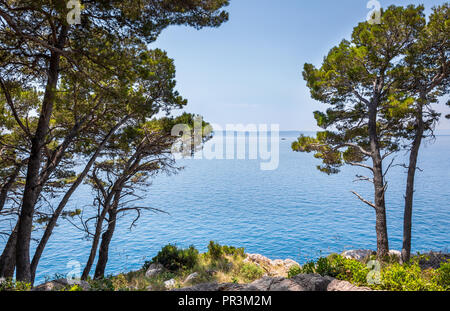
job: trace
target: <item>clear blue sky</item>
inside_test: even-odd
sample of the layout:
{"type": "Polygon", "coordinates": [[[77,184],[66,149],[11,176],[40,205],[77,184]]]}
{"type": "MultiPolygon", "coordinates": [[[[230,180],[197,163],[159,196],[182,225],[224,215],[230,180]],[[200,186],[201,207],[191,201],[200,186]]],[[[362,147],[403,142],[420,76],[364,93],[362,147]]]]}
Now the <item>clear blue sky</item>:
{"type": "MultiPolygon", "coordinates": [[[[301,75],[303,64],[307,62],[319,65],[329,50],[344,38],[349,38],[353,28],[359,21],[364,21],[370,10],[366,7],[369,0],[231,0],[231,4],[228,8],[230,15],[230,21],[218,28],[197,30],[185,27],[173,27],[165,30],[158,40],[153,46],[166,50],[170,56],[176,60],[178,89],[183,96],[189,100],[187,111],[202,114],[206,121],[223,125],[230,123],[279,123],[282,130],[317,130],[312,112],[316,110],[323,110],[325,106],[312,100],[301,75]]],[[[425,4],[428,13],[432,7],[446,1],[379,0],[383,8],[390,5],[425,4]]],[[[450,129],[450,122],[444,119],[439,126],[440,129],[450,129]]],[[[448,111],[442,106],[440,111],[448,111]]]]}

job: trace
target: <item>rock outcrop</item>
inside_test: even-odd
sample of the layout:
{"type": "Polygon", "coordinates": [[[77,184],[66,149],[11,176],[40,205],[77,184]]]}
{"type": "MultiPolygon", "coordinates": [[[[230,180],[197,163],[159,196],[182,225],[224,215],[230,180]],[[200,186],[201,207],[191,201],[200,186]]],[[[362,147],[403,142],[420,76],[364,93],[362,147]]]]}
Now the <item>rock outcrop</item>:
{"type": "Polygon", "coordinates": [[[348,291],[352,292],[357,291],[373,291],[369,288],[365,287],[358,287],[346,281],[342,281],[334,279],[334,280],[329,283],[327,287],[327,291],[348,291]]]}
{"type": "Polygon", "coordinates": [[[377,253],[371,250],[365,250],[359,249],[361,250],[351,250],[345,251],[341,254],[343,258],[352,259],[356,260],[361,261],[367,258],[372,255],[374,255],[377,253]]]}
{"type": "Polygon", "coordinates": [[[184,284],[188,284],[196,280],[200,275],[198,272],[195,272],[191,274],[184,280],[184,284]]]}
{"type": "MultiPolygon", "coordinates": [[[[376,255],[376,251],[359,249],[361,250],[351,250],[345,251],[341,254],[344,258],[357,260],[359,261],[363,261],[367,259],[369,257],[373,255],[376,255]]],[[[388,254],[392,257],[396,257],[400,263],[401,259],[401,252],[397,250],[390,250],[388,254]]]]}
{"type": "Polygon", "coordinates": [[[246,258],[244,262],[252,263],[257,265],[265,270],[267,276],[276,277],[287,277],[290,269],[294,266],[300,266],[300,264],[290,259],[283,260],[279,259],[275,260],[272,260],[259,254],[246,254],[246,258]]]}
{"type": "Polygon", "coordinates": [[[164,282],[164,284],[165,288],[170,290],[171,289],[175,288],[176,284],[176,280],[175,279],[171,279],[169,280],[164,282]]]}
{"type": "Polygon", "coordinates": [[[154,263],[150,265],[146,272],[146,277],[150,278],[158,275],[165,271],[165,269],[163,265],[159,264],[156,264],[154,263]]]}
{"type": "Polygon", "coordinates": [[[199,284],[191,287],[177,289],[174,291],[221,291],[225,292],[230,291],[369,291],[372,289],[355,286],[348,282],[335,279],[329,277],[325,277],[315,274],[301,274],[289,279],[282,277],[271,277],[267,276],[250,284],[238,284],[228,283],[224,284],[210,283],[199,284]]]}

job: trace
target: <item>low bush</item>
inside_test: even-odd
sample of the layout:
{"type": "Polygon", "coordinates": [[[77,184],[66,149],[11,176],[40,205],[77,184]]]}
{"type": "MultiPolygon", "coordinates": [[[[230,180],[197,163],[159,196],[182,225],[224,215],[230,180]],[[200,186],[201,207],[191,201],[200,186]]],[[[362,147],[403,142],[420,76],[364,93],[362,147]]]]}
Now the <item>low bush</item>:
{"type": "Polygon", "coordinates": [[[362,285],[367,283],[367,276],[370,270],[365,264],[357,261],[344,258],[339,255],[332,255],[327,258],[323,257],[318,259],[317,262],[311,261],[306,263],[301,267],[293,266],[288,273],[289,278],[299,274],[319,274],[323,276],[330,276],[342,280],[344,280],[362,285]]]}
{"type": "Polygon", "coordinates": [[[356,285],[367,285],[368,276],[371,271],[367,265],[361,262],[354,260],[345,258],[339,255],[329,258],[332,271],[329,275],[336,278],[340,280],[344,280],[352,283],[356,285]]]}
{"type": "Polygon", "coordinates": [[[320,258],[319,258],[315,267],[315,272],[323,276],[329,275],[330,276],[334,276],[336,273],[335,268],[332,264],[332,261],[328,260],[328,258],[322,257],[320,258]]]}
{"type": "Polygon", "coordinates": [[[31,288],[31,284],[13,280],[11,279],[0,280],[0,291],[29,291],[31,288]]]}
{"type": "Polygon", "coordinates": [[[242,257],[246,256],[245,255],[245,249],[243,248],[238,248],[231,246],[224,245],[224,246],[221,245],[211,240],[208,246],[208,251],[206,254],[206,256],[213,260],[219,260],[225,256],[242,257]]]}
{"type": "Polygon", "coordinates": [[[66,289],[63,289],[63,291],[84,291],[82,287],[79,285],[73,285],[66,289]]]}
{"type": "Polygon", "coordinates": [[[433,279],[434,282],[445,290],[450,292],[450,261],[449,261],[445,263],[441,263],[441,264],[440,268],[436,270],[436,273],[433,279]]]}
{"type": "Polygon", "coordinates": [[[208,248],[207,256],[214,260],[218,260],[222,258],[224,254],[223,247],[217,243],[213,242],[215,241],[210,241],[208,248]]]}
{"type": "Polygon", "coordinates": [[[316,265],[314,261],[310,261],[306,263],[302,266],[301,273],[304,274],[312,274],[316,273],[316,265]]]}
{"type": "Polygon", "coordinates": [[[240,275],[246,280],[244,281],[250,282],[254,281],[260,278],[264,275],[265,271],[260,267],[254,264],[248,263],[244,263],[246,264],[243,264],[240,270],[240,275]]]}
{"type": "Polygon", "coordinates": [[[405,265],[401,265],[397,263],[386,267],[381,271],[382,279],[381,283],[375,287],[378,289],[392,291],[436,291],[443,290],[445,289],[433,280],[436,271],[430,270],[422,271],[419,265],[416,263],[405,265]]]}
{"type": "Polygon", "coordinates": [[[223,250],[226,255],[228,255],[236,257],[245,257],[245,249],[243,248],[238,248],[231,246],[223,246],[223,250]]]}
{"type": "MultiPolygon", "coordinates": [[[[163,247],[161,251],[152,259],[151,263],[159,263],[163,265],[167,270],[174,272],[181,270],[186,270],[191,269],[197,264],[199,256],[198,250],[193,246],[186,249],[182,249],[170,244],[164,247],[163,247]]],[[[150,265],[149,261],[144,265],[144,269],[150,265]]]]}
{"type": "Polygon", "coordinates": [[[288,273],[288,277],[291,278],[297,275],[302,274],[302,267],[295,265],[296,266],[292,266],[289,270],[288,273]]]}
{"type": "Polygon", "coordinates": [[[358,286],[366,286],[376,290],[399,291],[435,291],[450,290],[450,262],[442,263],[440,268],[435,270],[431,269],[422,270],[417,260],[407,264],[400,264],[393,259],[378,265],[378,270],[376,269],[377,265],[371,266],[365,263],[352,259],[348,259],[336,254],[333,254],[326,258],[319,258],[316,262],[312,261],[308,262],[301,267],[292,267],[288,273],[289,278],[299,274],[319,274],[323,276],[330,276],[340,280],[347,281],[358,286]]]}

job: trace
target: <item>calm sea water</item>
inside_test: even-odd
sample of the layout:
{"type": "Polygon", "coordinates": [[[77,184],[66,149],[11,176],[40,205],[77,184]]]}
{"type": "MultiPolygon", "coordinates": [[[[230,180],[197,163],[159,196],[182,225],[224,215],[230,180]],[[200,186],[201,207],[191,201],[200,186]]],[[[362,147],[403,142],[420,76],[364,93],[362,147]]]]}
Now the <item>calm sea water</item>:
{"type": "MultiPolygon", "coordinates": [[[[201,251],[205,251],[209,241],[213,240],[223,244],[245,247],[247,252],[260,253],[271,258],[291,258],[300,262],[347,249],[364,248],[376,249],[374,211],[356,199],[350,191],[355,190],[371,198],[371,184],[354,183],[355,174],[365,172],[348,166],[338,175],[328,176],[315,169],[319,162],[310,154],[293,153],[290,147],[300,132],[281,133],[279,168],[274,171],[260,171],[260,160],[183,160],[179,162],[186,168],[175,176],[157,176],[143,195],[145,200],[136,204],[162,209],[171,215],[144,213],[134,229],[130,230],[129,226],[133,215],[121,218],[111,245],[107,273],[114,274],[140,268],[145,260],[151,259],[163,245],[170,243],[185,247],[193,244],[201,251]]],[[[414,212],[413,251],[447,250],[450,245],[450,136],[438,136],[434,143],[429,143],[422,149],[419,165],[423,172],[418,173],[414,212]]],[[[90,244],[80,232],[63,219],[44,253],[38,269],[37,283],[56,273],[66,273],[71,270],[66,266],[70,260],[79,261],[83,267],[88,255],[90,244]]],[[[404,182],[404,169],[397,167],[390,172],[387,202],[390,245],[392,249],[401,249],[404,182]]],[[[88,206],[92,201],[91,191],[85,185],[75,196],[71,203],[72,209],[88,206]]]]}

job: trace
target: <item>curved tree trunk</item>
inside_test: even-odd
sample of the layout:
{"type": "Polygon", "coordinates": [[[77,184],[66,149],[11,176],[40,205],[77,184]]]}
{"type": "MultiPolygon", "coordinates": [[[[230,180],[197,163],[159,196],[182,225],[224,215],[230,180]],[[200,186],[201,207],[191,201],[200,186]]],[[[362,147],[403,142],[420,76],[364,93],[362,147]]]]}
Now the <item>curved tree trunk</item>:
{"type": "Polygon", "coordinates": [[[39,174],[42,156],[41,151],[47,133],[53,106],[54,96],[54,92],[57,82],[59,62],[59,55],[55,54],[52,58],[52,62],[49,74],[49,80],[44,100],[42,106],[42,110],[35,136],[33,138],[28,165],[26,181],[24,191],[18,231],[18,240],[16,253],[17,271],[17,280],[27,282],[31,282],[30,257],[30,244],[33,221],[34,207],[38,197],[39,178],[39,174]]]}
{"type": "Polygon", "coordinates": [[[92,245],[89,257],[83,272],[81,279],[85,281],[88,277],[94,261],[95,259],[100,238],[102,231],[102,226],[107,214],[111,211],[115,211],[120,203],[122,187],[124,180],[123,178],[119,178],[114,184],[111,190],[107,196],[103,205],[103,209],[98,217],[95,231],[92,245]]]}
{"type": "MultiPolygon", "coordinates": [[[[20,216],[16,249],[16,277],[18,281],[31,282],[30,244],[33,224],[33,219],[35,204],[39,195],[39,174],[42,156],[42,150],[48,131],[50,119],[52,114],[55,97],[55,92],[59,78],[60,62],[61,53],[52,52],[48,73],[48,77],[47,84],[43,100],[39,119],[36,131],[31,141],[31,147],[29,160],[20,216]]],[[[68,31],[68,25],[63,25],[56,45],[59,49],[63,49],[65,44],[68,31]]]]}
{"type": "Polygon", "coordinates": [[[115,207],[111,205],[111,201],[114,196],[114,202],[118,196],[120,199],[120,193],[111,192],[106,199],[101,212],[98,216],[94,235],[90,253],[88,260],[82,274],[81,280],[87,280],[88,277],[95,259],[102,232],[103,221],[105,220],[107,213],[115,207]]]}
{"type": "Polygon", "coordinates": [[[81,279],[86,281],[92,268],[93,263],[95,259],[101,234],[103,221],[104,221],[108,208],[103,208],[102,212],[97,219],[96,227],[91,248],[90,254],[88,258],[87,262],[82,274],[81,279]]]}
{"type": "Polygon", "coordinates": [[[96,267],[94,278],[96,279],[100,279],[104,277],[106,267],[108,259],[109,250],[109,246],[113,236],[116,225],[117,213],[115,210],[110,210],[109,215],[109,221],[107,230],[103,233],[100,247],[99,251],[99,255],[96,267]]]}
{"type": "Polygon", "coordinates": [[[405,198],[404,216],[403,235],[402,258],[402,262],[407,262],[410,260],[411,252],[412,228],[413,201],[414,197],[414,189],[415,177],[419,152],[424,133],[423,110],[422,104],[419,108],[417,119],[417,129],[416,136],[413,142],[410,154],[406,189],[405,198]]]}

